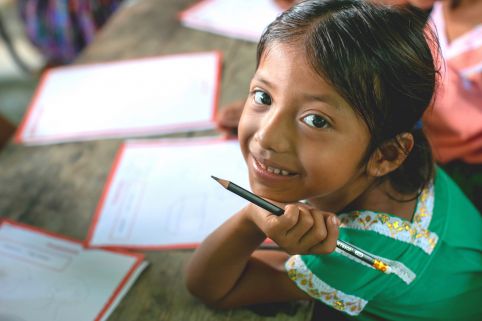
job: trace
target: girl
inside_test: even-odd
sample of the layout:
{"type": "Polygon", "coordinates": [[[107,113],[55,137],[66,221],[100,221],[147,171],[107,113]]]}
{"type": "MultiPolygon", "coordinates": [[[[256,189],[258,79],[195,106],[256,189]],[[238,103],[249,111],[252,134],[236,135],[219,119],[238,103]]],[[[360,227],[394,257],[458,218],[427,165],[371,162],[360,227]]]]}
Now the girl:
{"type": "MultiPolygon", "coordinates": [[[[464,192],[477,208],[482,212],[482,143],[482,44],[480,40],[482,36],[482,0],[447,0],[443,1],[427,0],[370,0],[376,2],[393,5],[404,5],[408,4],[426,11],[436,28],[441,44],[441,49],[445,65],[441,70],[443,82],[438,88],[437,99],[432,107],[427,109],[423,117],[425,131],[431,143],[435,159],[459,185],[464,192]]],[[[237,101],[221,108],[216,119],[219,129],[229,135],[235,134],[243,106],[243,102],[237,101]]]]}
{"type": "Polygon", "coordinates": [[[225,308],[259,303],[317,299],[329,307],[362,320],[474,320],[482,315],[482,217],[442,170],[434,168],[428,144],[416,123],[432,99],[436,76],[432,54],[425,38],[434,41],[424,30],[424,21],[407,11],[354,0],[305,1],[284,13],[268,27],[258,45],[258,67],[250,85],[250,92],[239,124],[239,140],[248,168],[251,187],[254,193],[284,206],[285,214],[277,217],[249,203],[209,236],[194,253],[186,269],[186,285],[192,293],[211,306],[225,308]],[[380,258],[404,265],[417,276],[409,285],[395,274],[385,274],[335,250],[337,239],[346,241],[380,258]],[[256,250],[267,236],[276,242],[283,251],[256,250]]]}

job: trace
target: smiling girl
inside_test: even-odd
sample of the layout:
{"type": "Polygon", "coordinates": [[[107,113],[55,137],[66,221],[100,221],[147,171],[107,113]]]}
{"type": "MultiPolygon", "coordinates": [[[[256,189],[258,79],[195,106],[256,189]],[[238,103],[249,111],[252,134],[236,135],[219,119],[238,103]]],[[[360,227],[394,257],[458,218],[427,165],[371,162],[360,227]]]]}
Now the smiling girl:
{"type": "Polygon", "coordinates": [[[432,100],[437,75],[428,41],[434,40],[424,27],[424,21],[409,11],[353,0],[305,1],[285,12],[268,27],[258,45],[258,66],[252,81],[239,126],[239,141],[248,169],[251,188],[253,192],[284,207],[285,214],[278,217],[251,204],[242,209],[211,234],[195,252],[186,268],[186,285],[192,293],[211,306],[225,308],[261,303],[300,300],[318,300],[330,307],[361,320],[473,320],[482,314],[479,300],[482,294],[482,218],[453,182],[441,170],[434,167],[428,143],[416,123],[432,100]],[[415,280],[408,284],[394,274],[389,275],[335,250],[337,239],[346,241],[383,260],[390,260],[404,266],[416,275],[415,280]],[[257,249],[267,236],[279,245],[281,251],[265,251],[257,249]]]}

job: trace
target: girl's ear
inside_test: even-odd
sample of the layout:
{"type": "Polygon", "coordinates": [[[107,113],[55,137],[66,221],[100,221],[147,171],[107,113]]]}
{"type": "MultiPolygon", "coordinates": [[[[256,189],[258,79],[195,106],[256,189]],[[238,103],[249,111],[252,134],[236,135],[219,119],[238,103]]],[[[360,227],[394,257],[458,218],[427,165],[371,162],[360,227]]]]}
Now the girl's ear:
{"type": "Polygon", "coordinates": [[[378,148],[374,152],[368,161],[367,170],[368,175],[375,177],[381,177],[386,175],[400,167],[407,157],[414,146],[414,139],[412,134],[407,132],[398,135],[394,138],[384,143],[378,148]]]}

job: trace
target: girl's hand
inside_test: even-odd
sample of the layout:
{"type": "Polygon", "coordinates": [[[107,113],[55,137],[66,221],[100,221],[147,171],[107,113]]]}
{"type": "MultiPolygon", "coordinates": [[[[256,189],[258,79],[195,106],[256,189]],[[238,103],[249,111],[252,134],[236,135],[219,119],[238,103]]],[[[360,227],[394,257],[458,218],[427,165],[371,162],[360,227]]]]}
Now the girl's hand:
{"type": "Polygon", "coordinates": [[[299,2],[301,0],[274,0],[275,3],[284,10],[285,10],[289,8],[299,2]]]}
{"type": "Polygon", "coordinates": [[[284,206],[285,212],[282,216],[277,216],[264,210],[253,204],[248,205],[248,211],[254,223],[271,239],[290,255],[299,254],[328,254],[335,250],[338,237],[338,231],[339,221],[335,214],[319,210],[305,204],[297,203],[284,206]]]}
{"type": "Polygon", "coordinates": [[[238,100],[240,101],[235,101],[227,105],[222,107],[218,112],[215,120],[218,130],[222,132],[228,136],[237,136],[237,129],[244,106],[244,101],[238,100]]]}

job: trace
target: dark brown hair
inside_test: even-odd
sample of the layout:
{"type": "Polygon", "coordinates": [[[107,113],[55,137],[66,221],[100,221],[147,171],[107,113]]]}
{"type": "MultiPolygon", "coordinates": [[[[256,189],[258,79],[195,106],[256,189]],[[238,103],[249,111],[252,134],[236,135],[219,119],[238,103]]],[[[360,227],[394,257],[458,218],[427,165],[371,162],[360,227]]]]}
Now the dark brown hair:
{"type": "Polygon", "coordinates": [[[257,53],[258,64],[263,54],[272,43],[286,43],[298,46],[303,49],[307,60],[316,72],[332,85],[366,123],[371,135],[371,140],[364,159],[365,165],[371,154],[385,143],[392,140],[396,141],[399,134],[408,132],[413,135],[415,143],[413,148],[402,165],[386,177],[397,191],[403,194],[412,194],[421,190],[432,179],[434,166],[430,147],[422,130],[417,124],[425,110],[430,104],[435,90],[437,73],[428,40],[436,43],[435,37],[426,29],[423,14],[411,9],[378,5],[368,1],[346,0],[304,1],[286,11],[268,26],[260,40],[257,53]]]}

